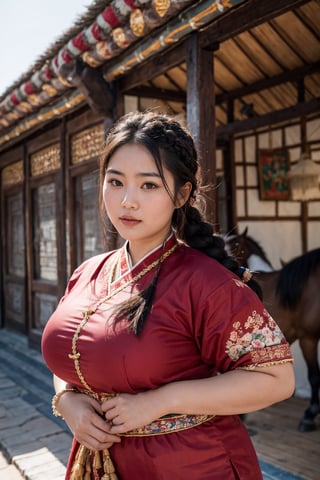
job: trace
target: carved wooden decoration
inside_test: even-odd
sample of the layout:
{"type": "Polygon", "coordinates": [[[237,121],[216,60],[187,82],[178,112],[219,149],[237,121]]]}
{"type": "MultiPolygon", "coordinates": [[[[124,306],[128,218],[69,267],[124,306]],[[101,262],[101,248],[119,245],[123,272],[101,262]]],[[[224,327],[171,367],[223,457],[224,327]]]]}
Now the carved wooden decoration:
{"type": "Polygon", "coordinates": [[[5,187],[18,184],[24,182],[23,161],[21,160],[5,167],[2,172],[2,186],[5,187]]]}
{"type": "Polygon", "coordinates": [[[88,129],[84,130],[79,133],[72,136],[71,145],[71,164],[77,164],[87,160],[91,159],[100,155],[102,150],[104,138],[104,128],[103,123],[95,126],[88,129]]]}
{"type": "Polygon", "coordinates": [[[39,151],[35,153],[31,156],[31,175],[34,177],[54,170],[58,170],[61,166],[60,155],[60,144],[56,143],[39,151]]]}

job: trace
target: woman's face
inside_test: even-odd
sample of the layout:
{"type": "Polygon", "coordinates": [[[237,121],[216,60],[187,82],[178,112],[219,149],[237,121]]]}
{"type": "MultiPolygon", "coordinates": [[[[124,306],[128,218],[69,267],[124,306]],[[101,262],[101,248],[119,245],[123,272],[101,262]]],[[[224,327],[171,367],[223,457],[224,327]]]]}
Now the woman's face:
{"type": "Polygon", "coordinates": [[[103,187],[103,199],[108,216],[120,235],[129,242],[129,250],[134,264],[149,251],[163,242],[170,231],[172,217],[175,207],[173,200],[174,194],[174,179],[172,174],[164,168],[164,176],[168,187],[171,193],[171,198],[162,181],[153,158],[149,151],[141,145],[135,144],[128,144],[117,149],[110,159],[106,171],[103,187]]]}

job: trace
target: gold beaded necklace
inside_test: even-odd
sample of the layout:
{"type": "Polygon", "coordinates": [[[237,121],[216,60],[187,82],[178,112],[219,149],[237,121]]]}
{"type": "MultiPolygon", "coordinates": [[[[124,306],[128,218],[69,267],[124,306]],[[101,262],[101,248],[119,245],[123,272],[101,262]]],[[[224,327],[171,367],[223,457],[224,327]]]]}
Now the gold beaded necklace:
{"type": "Polygon", "coordinates": [[[161,255],[159,259],[156,260],[146,267],[139,273],[130,280],[111,292],[111,286],[118,263],[118,255],[115,256],[115,259],[110,269],[110,272],[107,284],[108,284],[108,292],[106,296],[101,299],[93,306],[82,312],[83,317],[74,334],[72,340],[72,353],[68,354],[69,359],[73,360],[75,369],[79,379],[87,392],[95,398],[99,399],[98,395],[89,385],[86,381],[80,369],[80,359],[81,355],[77,348],[77,344],[82,328],[86,325],[92,314],[96,312],[99,307],[125,288],[130,285],[136,282],[155,267],[160,264],[174,252],[178,245],[177,243],[166,252],[161,255]]]}

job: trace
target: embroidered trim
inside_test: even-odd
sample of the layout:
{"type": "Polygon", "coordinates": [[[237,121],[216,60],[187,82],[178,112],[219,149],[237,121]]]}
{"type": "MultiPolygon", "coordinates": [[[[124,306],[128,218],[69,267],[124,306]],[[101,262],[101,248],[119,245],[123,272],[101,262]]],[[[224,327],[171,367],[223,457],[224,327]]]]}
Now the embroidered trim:
{"type": "Polygon", "coordinates": [[[288,344],[282,344],[280,345],[276,345],[263,349],[258,349],[251,352],[251,358],[255,364],[264,364],[268,362],[278,362],[287,359],[284,357],[291,357],[290,348],[288,344]]]}
{"type": "Polygon", "coordinates": [[[143,427],[138,428],[130,431],[124,434],[119,434],[124,437],[141,436],[151,436],[167,434],[176,432],[192,428],[214,418],[214,415],[181,415],[173,416],[169,416],[160,418],[143,427]]]}
{"type": "Polygon", "coordinates": [[[283,360],[268,362],[257,364],[247,365],[249,366],[242,366],[238,368],[240,369],[249,371],[251,370],[255,370],[256,368],[263,367],[275,366],[275,365],[291,363],[291,364],[295,363],[293,359],[286,359],[284,360],[283,360]]]}
{"type": "Polygon", "coordinates": [[[280,359],[283,358],[282,350],[289,349],[288,345],[283,343],[285,339],[282,332],[279,327],[269,314],[265,308],[262,314],[256,311],[252,311],[243,326],[239,321],[233,323],[233,328],[226,343],[226,352],[232,361],[238,361],[244,355],[251,354],[253,360],[260,364],[260,358],[263,361],[265,355],[267,360],[271,360],[275,357],[280,359]],[[277,347],[272,358],[265,347],[277,347]]]}

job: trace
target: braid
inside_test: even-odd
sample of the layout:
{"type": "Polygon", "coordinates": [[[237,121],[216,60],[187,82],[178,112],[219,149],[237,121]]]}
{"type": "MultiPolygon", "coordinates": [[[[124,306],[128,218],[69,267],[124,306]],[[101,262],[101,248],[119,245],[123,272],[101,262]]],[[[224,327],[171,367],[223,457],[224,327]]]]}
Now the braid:
{"type": "MultiPolygon", "coordinates": [[[[212,225],[204,221],[201,216],[200,211],[189,204],[185,208],[186,219],[183,233],[185,242],[190,246],[199,250],[220,263],[226,268],[231,271],[244,280],[244,275],[247,270],[243,268],[233,256],[229,256],[225,248],[225,243],[222,237],[214,234],[212,225]]],[[[253,280],[250,275],[250,278],[246,282],[250,288],[254,290],[260,299],[262,299],[262,292],[258,283],[253,280]]]]}
{"type": "MultiPolygon", "coordinates": [[[[103,213],[102,187],[106,168],[111,157],[119,147],[132,143],[144,146],[152,155],[164,185],[175,204],[180,190],[187,183],[191,185],[189,198],[183,206],[175,209],[172,219],[172,225],[178,238],[190,246],[201,251],[217,261],[243,279],[244,271],[239,265],[235,258],[228,255],[225,249],[224,239],[213,232],[213,227],[203,219],[199,210],[192,205],[200,188],[200,182],[197,176],[199,167],[195,145],[190,132],[174,119],[162,114],[137,112],[129,114],[121,118],[109,132],[106,141],[106,145],[101,159],[100,174],[100,205],[103,213]],[[174,193],[170,192],[164,176],[164,167],[171,173],[174,179],[174,193]]],[[[161,256],[154,278],[148,287],[130,300],[118,306],[115,312],[115,324],[123,318],[129,319],[130,327],[136,335],[140,335],[145,320],[151,308],[158,278],[161,271],[161,256]]],[[[245,282],[261,297],[261,290],[256,282],[250,280],[245,282]]]]}

